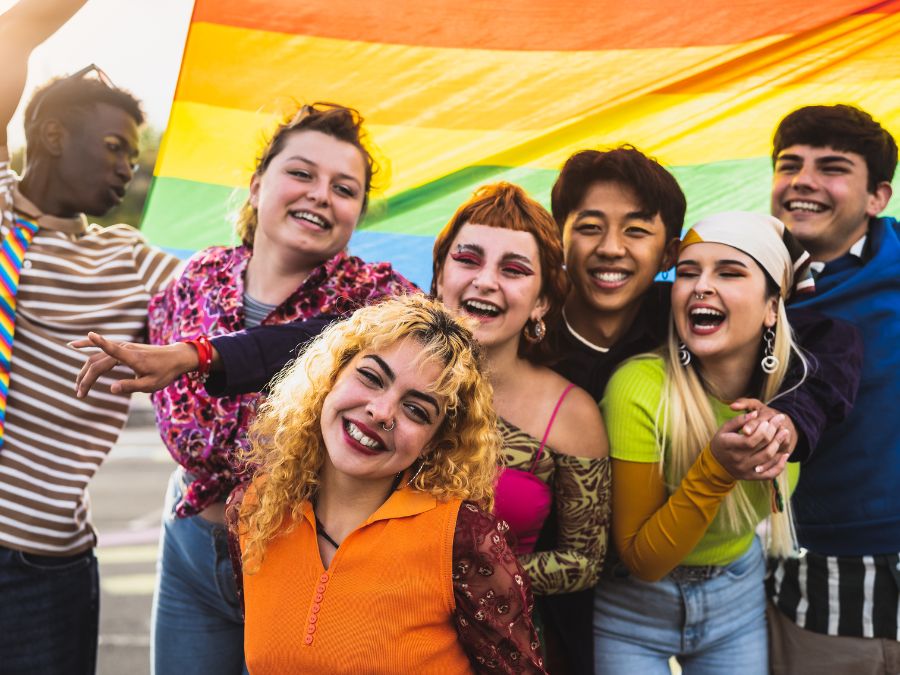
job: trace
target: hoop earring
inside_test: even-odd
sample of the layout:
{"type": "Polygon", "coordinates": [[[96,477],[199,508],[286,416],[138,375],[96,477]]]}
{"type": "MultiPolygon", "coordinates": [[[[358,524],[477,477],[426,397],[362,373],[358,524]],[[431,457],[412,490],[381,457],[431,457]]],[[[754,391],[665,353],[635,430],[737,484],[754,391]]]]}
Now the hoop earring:
{"type": "Polygon", "coordinates": [[[775,372],[780,365],[780,361],[774,353],[774,343],[776,335],[774,329],[770,327],[765,330],[763,337],[765,343],[764,356],[761,361],[760,365],[763,371],[767,374],[771,374],[775,372]]]}
{"type": "Polygon", "coordinates": [[[407,482],[404,487],[408,487],[414,482],[421,472],[425,464],[425,460],[421,459],[419,462],[419,466],[414,475],[407,482]]]}
{"type": "Polygon", "coordinates": [[[691,364],[692,356],[690,352],[683,341],[679,341],[678,350],[678,358],[680,363],[684,368],[691,364]]]}
{"type": "Polygon", "coordinates": [[[529,320],[523,329],[523,335],[527,342],[534,344],[541,342],[546,335],[546,325],[542,318],[540,318],[535,321],[529,320]]]}

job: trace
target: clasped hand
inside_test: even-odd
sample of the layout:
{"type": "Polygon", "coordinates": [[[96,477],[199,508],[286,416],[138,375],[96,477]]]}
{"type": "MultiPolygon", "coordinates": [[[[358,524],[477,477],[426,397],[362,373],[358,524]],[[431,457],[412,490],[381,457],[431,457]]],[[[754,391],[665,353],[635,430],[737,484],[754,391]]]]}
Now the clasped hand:
{"type": "Polygon", "coordinates": [[[784,469],[786,463],[797,442],[796,428],[789,417],[755,399],[744,398],[731,403],[731,409],[747,411],[723,424],[711,440],[710,449],[717,460],[736,480],[767,480],[777,477],[784,469]]]}

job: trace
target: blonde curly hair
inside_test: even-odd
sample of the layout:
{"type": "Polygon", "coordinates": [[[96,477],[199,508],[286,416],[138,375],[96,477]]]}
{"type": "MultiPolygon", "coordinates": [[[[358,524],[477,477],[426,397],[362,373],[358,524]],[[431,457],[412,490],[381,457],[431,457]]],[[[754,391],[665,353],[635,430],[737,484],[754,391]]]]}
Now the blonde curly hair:
{"type": "Polygon", "coordinates": [[[501,444],[492,402],[492,389],[482,370],[482,355],[471,331],[440,303],[418,294],[392,298],[356,311],[349,319],[331,325],[306,348],[302,356],[280,374],[250,429],[250,447],[240,457],[264,479],[255,481],[256,498],[243,505],[239,517],[239,530],[247,538],[243,559],[246,572],[257,571],[269,541],[302,518],[303,504],[315,496],[326,452],[320,422],[324,402],[342,371],[358,353],[381,350],[409,337],[422,344],[421,361],[438,361],[444,369],[430,390],[444,399],[444,419],[429,444],[423,467],[411,485],[442,500],[453,498],[473,500],[486,510],[491,510],[501,444]]]}

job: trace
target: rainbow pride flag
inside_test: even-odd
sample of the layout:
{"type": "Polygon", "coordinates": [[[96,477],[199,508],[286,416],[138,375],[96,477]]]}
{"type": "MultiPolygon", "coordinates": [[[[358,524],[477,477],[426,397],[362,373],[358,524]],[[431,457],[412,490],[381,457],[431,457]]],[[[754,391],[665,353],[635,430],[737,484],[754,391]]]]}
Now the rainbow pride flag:
{"type": "MultiPolygon", "coordinates": [[[[430,283],[432,239],[457,207],[481,183],[503,180],[519,183],[545,204],[559,167],[574,150],[632,143],[670,167],[689,196],[688,222],[718,209],[768,210],[771,135],[780,118],[801,104],[845,102],[861,106],[900,138],[900,1],[842,0],[697,0],[687,3],[548,0],[394,0],[387,2],[342,0],[196,0],[169,126],[165,135],[144,220],[144,230],[156,244],[185,253],[213,244],[235,242],[231,215],[244,200],[254,162],[277,117],[302,102],[333,101],[358,108],[366,118],[372,139],[390,161],[390,178],[351,242],[351,251],[368,260],[387,260],[423,287],[430,283]]],[[[900,214],[900,195],[888,212],[900,214]]]]}

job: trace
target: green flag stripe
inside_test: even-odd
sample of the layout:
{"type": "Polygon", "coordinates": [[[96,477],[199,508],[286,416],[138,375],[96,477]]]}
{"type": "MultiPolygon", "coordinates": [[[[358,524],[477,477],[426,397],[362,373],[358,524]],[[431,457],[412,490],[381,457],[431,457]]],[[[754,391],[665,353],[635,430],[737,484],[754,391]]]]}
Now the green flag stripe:
{"type": "MultiPolygon", "coordinates": [[[[557,175],[556,171],[542,169],[476,166],[467,168],[436,181],[373,203],[361,230],[386,234],[434,237],[455,211],[479,185],[502,180],[519,184],[542,203],[549,207],[550,190],[557,175]]],[[[145,234],[156,244],[175,249],[199,249],[210,245],[236,243],[233,225],[234,215],[246,198],[247,190],[158,176],[154,181],[143,221],[145,234]]],[[[766,157],[670,168],[686,193],[688,202],[687,226],[705,215],[719,211],[740,209],[766,212],[769,207],[770,160],[766,157]]]]}

